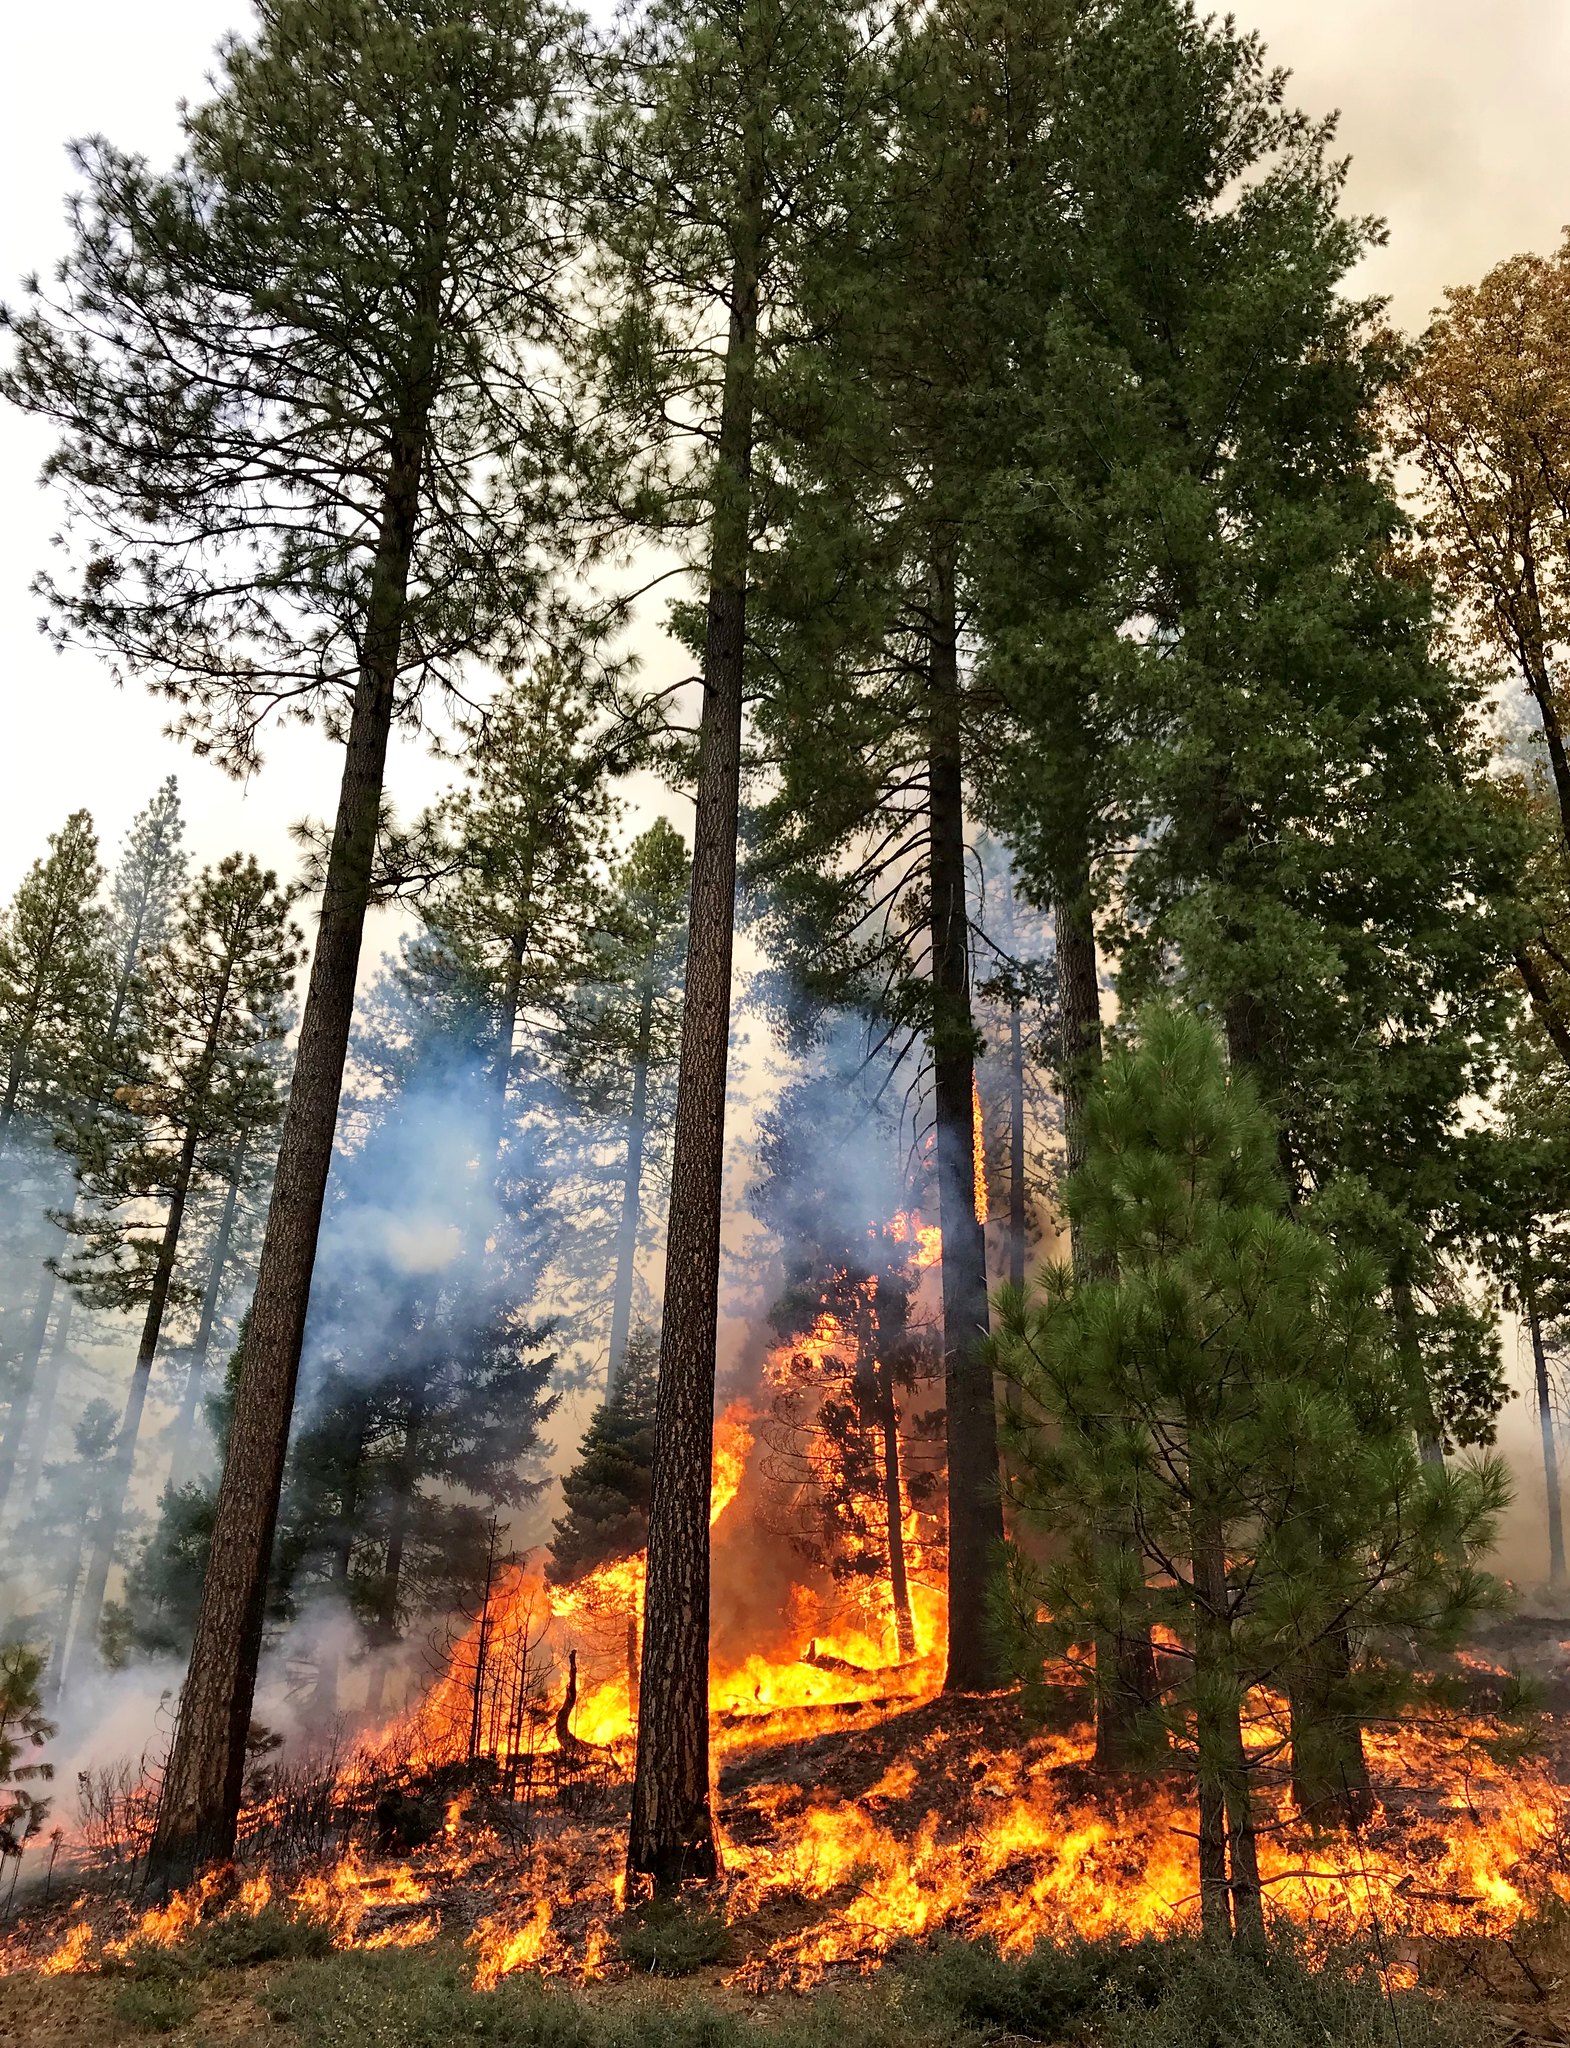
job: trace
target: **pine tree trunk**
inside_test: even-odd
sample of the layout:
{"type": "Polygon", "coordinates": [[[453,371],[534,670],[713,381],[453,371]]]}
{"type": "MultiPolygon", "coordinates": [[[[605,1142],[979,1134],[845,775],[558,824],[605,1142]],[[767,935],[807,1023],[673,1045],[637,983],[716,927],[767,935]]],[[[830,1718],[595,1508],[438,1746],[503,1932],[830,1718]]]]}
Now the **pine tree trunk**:
{"type": "MultiPolygon", "coordinates": [[[[1082,1169],[1088,1156],[1087,1103],[1100,1074],[1103,1052],[1099,980],[1089,854],[1083,850],[1058,878],[1053,906],[1059,986],[1059,1084],[1063,1109],[1066,1169],[1070,1175],[1082,1169]]],[[[1097,1636],[1096,1761],[1103,1770],[1124,1771],[1138,1764],[1153,1735],[1150,1710],[1159,1693],[1155,1662],[1147,1621],[1137,1611],[1097,1636]]],[[[1120,1578],[1133,1580],[1140,1575],[1132,1539],[1124,1530],[1107,1529],[1099,1540],[1113,1552],[1122,1551],[1120,1578]]],[[[1074,1275],[1080,1283],[1096,1277],[1078,1224],[1071,1222],[1071,1258],[1074,1275]]]]}
{"type": "Polygon", "coordinates": [[[17,1503],[18,1520],[27,1514],[36,1498],[43,1474],[58,1396],[69,1353],[69,1336],[76,1304],[75,1292],[68,1288],[56,1314],[50,1346],[43,1401],[36,1422],[28,1433],[32,1440],[31,1453],[17,1503]]]}
{"type": "Polygon", "coordinates": [[[184,1882],[200,1863],[232,1853],[264,1619],[267,1583],[320,1221],[331,1158],[375,848],[418,509],[427,408],[420,405],[395,435],[318,933],[216,1513],[208,1567],[175,1734],[162,1786],[149,1867],[159,1882],[184,1882]]]}
{"type": "Polygon", "coordinates": [[[0,1515],[4,1511],[15,1477],[18,1460],[25,1437],[38,1368],[45,1344],[56,1287],[56,1274],[46,1266],[42,1271],[38,1292],[24,1342],[4,1432],[0,1439],[0,1515]]]}
{"type": "Polygon", "coordinates": [[[1025,1173],[1025,1102],[1023,1036],[1020,1007],[1017,1001],[1010,1005],[1009,1026],[1010,1123],[1010,1176],[1008,1238],[1010,1285],[1022,1289],[1025,1279],[1027,1248],[1027,1215],[1025,1173]]]}
{"type": "Polygon", "coordinates": [[[641,1183],[646,1134],[649,1061],[651,1054],[654,993],[652,979],[646,979],[641,994],[631,1101],[629,1111],[621,1213],[617,1237],[609,1345],[606,1396],[611,1400],[617,1392],[630,1329],[641,1206],[641,1183]]]}
{"type": "Polygon", "coordinates": [[[1263,1945],[1262,1902],[1246,1755],[1241,1734],[1239,1678],[1234,1668],[1223,1531],[1207,1505],[1207,1485],[1197,1461],[1190,1465],[1194,1494],[1191,1543],[1195,1618],[1194,1662],[1195,1714],[1200,1812],[1200,1865],[1203,1926],[1208,1934],[1235,1939],[1251,1950],[1263,1945]]]}
{"type": "Polygon", "coordinates": [[[401,1575],[418,1472],[419,1448],[425,1421],[423,1405],[412,1400],[405,1423],[404,1440],[394,1472],[387,1547],[381,1584],[378,1590],[374,1621],[377,1644],[383,1648],[398,1640],[398,1606],[401,1589],[401,1575]]]}
{"type": "Polygon", "coordinates": [[[219,1033],[227,1001],[229,970],[227,966],[217,998],[170,1195],[169,1206],[130,1387],[105,1486],[105,1493],[93,1539],[67,1673],[67,1685],[83,1676],[96,1655],[99,1621],[121,1529],[152,1367],[156,1356],[174,1272],[219,1033]]]}
{"type": "Polygon", "coordinates": [[[0,1099],[0,1147],[2,1149],[14,1118],[21,1085],[26,1076],[37,1025],[39,994],[35,988],[21,1029],[14,1040],[8,1062],[4,1092],[0,1099]]]}
{"type": "MultiPolygon", "coordinates": [[[[363,1404],[343,1463],[344,1481],[331,1551],[329,1577],[330,1589],[348,1612],[354,1540],[359,1525],[361,1486],[367,1421],[363,1404]]],[[[311,1714],[318,1727],[328,1724],[338,1713],[340,1692],[341,1658],[338,1645],[334,1640],[319,1657],[317,1682],[311,1701],[311,1714]]]]}
{"type": "Polygon", "coordinates": [[[497,1053],[494,1079],[497,1101],[497,1149],[499,1154],[505,1142],[505,1114],[515,1055],[517,1020],[521,998],[522,970],[528,939],[526,930],[521,928],[513,933],[510,943],[497,1024],[497,1053]]]}
{"type": "Polygon", "coordinates": [[[175,1425],[169,1484],[176,1486],[183,1484],[190,1466],[195,1430],[195,1419],[232,1237],[243,1170],[245,1143],[243,1137],[235,1147],[196,1335],[192,1346],[181,1404],[175,1425]]]}
{"type": "Polygon", "coordinates": [[[76,1521],[72,1550],[67,1569],[61,1583],[45,1695],[51,1705],[58,1701],[62,1689],[71,1648],[72,1629],[87,1537],[88,1518],[82,1517],[76,1521]]]}
{"type": "Polygon", "coordinates": [[[1399,1265],[1392,1275],[1391,1300],[1398,1354],[1402,1360],[1412,1408],[1413,1424],[1424,1463],[1442,1464],[1444,1454],[1440,1425],[1434,1410],[1422,1354],[1414,1289],[1404,1270],[1399,1265]]]}
{"type": "Polygon", "coordinates": [[[990,1328],[984,1232],[976,1213],[974,1158],[975,1031],[971,1007],[963,803],[962,705],[959,680],[955,541],[946,531],[934,541],[930,584],[928,782],[933,1022],[931,1047],[939,1208],[945,1366],[948,1522],[948,1631],[945,1691],[990,1691],[1005,1682],[1004,1666],[987,1621],[987,1589],[1000,1564],[1003,1537],[995,1394],[984,1346],[990,1328]]]}
{"type": "Polygon", "coordinates": [[[915,1656],[915,1640],[903,1530],[903,1495],[897,1407],[892,1374],[886,1362],[879,1357],[870,1302],[864,1288],[857,1290],[857,1351],[854,1381],[859,1418],[873,1421],[877,1428],[892,1612],[894,1617],[898,1658],[903,1662],[915,1656]]]}
{"type": "Polygon", "coordinates": [[[903,1509],[898,1419],[891,1374],[885,1361],[877,1365],[885,1509],[890,1575],[891,1600],[895,1619],[898,1654],[902,1662],[912,1659],[916,1652],[916,1641],[909,1589],[903,1530],[903,1509]]]}
{"type": "MultiPolygon", "coordinates": [[[[1059,989],[1059,1084],[1063,1108],[1066,1170],[1071,1176],[1084,1166],[1087,1156],[1086,1104],[1100,1073],[1103,1053],[1099,984],[1089,856],[1082,853],[1071,872],[1058,878],[1053,907],[1059,989]]],[[[1089,1278],[1089,1266],[1079,1225],[1071,1221],[1071,1256],[1075,1277],[1089,1278]]]]}
{"type": "Polygon", "coordinates": [[[1556,1003],[1549,981],[1524,947],[1515,954],[1515,964],[1531,1000],[1534,1015],[1543,1027],[1566,1065],[1570,1067],[1570,1015],[1556,1003]]]}
{"type": "Polygon", "coordinates": [[[1560,1478],[1546,1354],[1535,1290],[1528,1281],[1524,1291],[1533,1353],[1536,1391],[1544,1467],[1550,1566],[1550,1587],[1561,1592],[1566,1585],[1566,1571],[1560,1478]]]}
{"type": "Polygon", "coordinates": [[[1371,1809],[1372,1799],[1360,1724],[1349,1697],[1352,1668],[1352,1644],[1345,1629],[1335,1629],[1293,1658],[1287,1676],[1291,1742],[1291,1784],[1294,1803],[1303,1817],[1317,1824],[1338,1826],[1363,1820],[1371,1809]]]}
{"type": "Polygon", "coordinates": [[[764,191],[762,160],[749,166],[739,207],[715,484],[688,948],[672,1167],[642,1650],[637,1755],[626,1865],[634,1891],[643,1878],[668,1895],[685,1880],[717,1877],[721,1858],[711,1810],[708,1733],[709,1527],[718,1294],[751,504],[751,470],[764,191]]]}

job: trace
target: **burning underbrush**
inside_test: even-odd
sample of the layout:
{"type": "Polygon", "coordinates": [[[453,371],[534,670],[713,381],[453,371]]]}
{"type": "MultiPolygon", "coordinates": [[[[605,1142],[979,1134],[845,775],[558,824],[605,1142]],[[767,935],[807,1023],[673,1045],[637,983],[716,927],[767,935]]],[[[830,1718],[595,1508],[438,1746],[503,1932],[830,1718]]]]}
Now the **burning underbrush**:
{"type": "MultiPolygon", "coordinates": [[[[713,1939],[696,1959],[745,1992],[807,1987],[942,1936],[990,1937],[1005,1955],[1021,1955],[1043,1938],[1180,1932],[1195,1924],[1193,1816],[1178,1788],[1111,1785],[1093,1772],[1088,1729],[1022,1731],[1017,1698],[844,1699],[817,1709],[818,1733],[800,1732],[813,1708],[796,1705],[779,1735],[717,1723],[719,1810],[727,1864],[713,1939]]],[[[244,1863],[144,1911],[124,1895],[89,1892],[22,1916],[7,1941],[6,1966],[56,1972],[129,1969],[150,1951],[205,1938],[233,1957],[286,1952],[290,1942],[363,1950],[463,1942],[479,1989],[526,1970],[584,1981],[693,1964],[661,1955],[659,1931],[624,1913],[620,1880],[629,1757],[613,1744],[590,1767],[575,1755],[511,1784],[495,1758],[389,1770],[378,1780],[365,1757],[335,1777],[332,1849],[287,1868],[256,1819],[244,1863]]],[[[1534,1756],[1510,1755],[1488,1717],[1456,1713],[1372,1730],[1369,1747],[1379,1805],[1357,1834],[1315,1835],[1294,1825],[1283,1795],[1270,1814],[1261,1852],[1273,1912],[1331,1940],[1377,1932],[1396,1978],[1413,1974],[1424,1943],[1505,1936],[1533,1909],[1570,1898],[1570,1805],[1561,1787],[1569,1756],[1557,1721],[1534,1756]]]]}
{"type": "MultiPolygon", "coordinates": [[[[1095,1771],[1085,1694],[1063,1671],[1029,1726],[1018,1694],[955,1700],[940,1696],[944,1626],[940,1548],[894,1445],[882,1469],[889,1526],[905,1565],[901,1599],[886,1573],[807,1571],[785,1553],[756,1501],[771,1441],[759,1412],[737,1404],[718,1425],[711,1508],[716,1569],[712,1734],[725,1876],[712,1903],[663,1923],[623,1896],[622,1870],[635,1721],[643,1558],[616,1559],[561,1587],[526,1562],[498,1570],[477,1618],[453,1642],[436,1682],[405,1711],[326,1758],[260,1756],[236,1865],[157,1905],[137,1896],[134,1876],[157,1794],[136,1772],[91,1779],[72,1883],[24,1886],[0,1962],[49,1974],[136,1971],[149,1957],[202,1947],[233,1962],[324,1951],[459,1949],[479,1991],[532,1972],[579,1984],[700,1969],[746,1996],[869,1973],[885,1960],[949,1937],[989,1941],[1007,1959],[1045,1940],[1179,1934],[1198,1926],[1192,1789],[1179,1764],[1153,1782],[1114,1781],[1095,1771]]],[[[1568,1705],[1558,1624],[1521,1624],[1498,1660],[1470,1654],[1450,1673],[1451,1699],[1368,1731],[1373,1810],[1356,1832],[1316,1833],[1297,1821],[1279,1762],[1280,1707],[1264,1697],[1252,1702],[1268,1911],[1326,1944],[1375,1939],[1391,1982],[1414,1978],[1426,1948],[1508,1941],[1524,1919],[1570,1898],[1570,1716],[1541,1715],[1529,1743],[1506,1715],[1510,1657],[1536,1663],[1568,1705]]],[[[906,1432],[910,1410],[874,1384],[872,1408],[906,1432]]],[[[839,1342],[843,1319],[809,1334],[821,1346],[839,1342]]]]}

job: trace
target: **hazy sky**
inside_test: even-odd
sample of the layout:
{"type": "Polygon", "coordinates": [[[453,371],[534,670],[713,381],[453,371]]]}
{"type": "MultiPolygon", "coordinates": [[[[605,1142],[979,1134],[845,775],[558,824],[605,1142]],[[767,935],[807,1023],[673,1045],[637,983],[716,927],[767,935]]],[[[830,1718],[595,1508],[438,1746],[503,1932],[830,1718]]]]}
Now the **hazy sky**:
{"type": "MultiPolygon", "coordinates": [[[[1565,124],[1570,98],[1570,0],[1238,0],[1237,18],[1266,35],[1274,59],[1294,70],[1296,101],[1315,113],[1341,108],[1354,207],[1388,218],[1391,243],[1368,264],[1366,286],[1391,294],[1400,321],[1418,326],[1446,283],[1470,279],[1509,252],[1553,247],[1570,213],[1565,124]]],[[[45,558],[55,512],[35,481],[47,438],[30,422],[0,416],[0,899],[72,807],[89,806],[111,855],[130,817],[169,770],[179,772],[195,852],[210,858],[238,845],[287,866],[289,822],[331,810],[338,756],[310,732],[280,732],[261,775],[243,791],[163,737],[161,707],[137,687],[118,692],[95,657],[53,655],[37,635],[29,581],[45,558]]],[[[10,296],[25,270],[47,266],[62,247],[67,138],[96,131],[162,159],[174,147],[177,98],[200,93],[212,46],[227,28],[245,25],[240,0],[165,0],[134,9],[117,0],[18,3],[8,9],[0,111],[0,295],[10,296]]],[[[415,746],[398,748],[391,775],[402,808],[415,808],[443,779],[415,746]]]]}

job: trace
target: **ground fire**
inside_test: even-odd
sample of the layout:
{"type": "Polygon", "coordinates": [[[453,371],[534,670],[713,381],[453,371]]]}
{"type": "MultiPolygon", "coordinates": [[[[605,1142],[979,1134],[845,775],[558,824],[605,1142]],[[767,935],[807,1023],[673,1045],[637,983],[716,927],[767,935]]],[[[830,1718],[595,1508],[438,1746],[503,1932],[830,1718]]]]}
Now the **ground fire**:
{"type": "MultiPolygon", "coordinates": [[[[1031,1730],[1015,1697],[942,1699],[943,1592],[913,1511],[906,1509],[910,1643],[886,1584],[856,1576],[848,1603],[830,1572],[793,1571],[763,1612],[746,1601],[768,1551],[769,1451],[757,1405],[737,1400],[716,1421],[710,1513],[718,1590],[712,1708],[732,1983],[756,1990],[811,1986],[829,1973],[868,1970],[910,1941],[943,1933],[990,1937],[1012,1954],[1048,1936],[1174,1931],[1195,1921],[1194,1815],[1184,1782],[1126,1787],[1097,1774],[1081,1696],[1065,1681],[1031,1730]]],[[[527,1969],[588,1981],[617,1970],[614,1930],[624,1906],[622,1850],[643,1558],[608,1563],[569,1588],[552,1587],[529,1560],[505,1568],[427,1692],[336,1759],[279,1769],[246,1813],[239,1861],[153,1907],[80,1883],[83,1862],[136,1849],[84,1833],[66,1844],[76,1881],[19,1920],[6,1943],[5,1964],[56,1973],[100,1969],[207,1922],[280,1907],[328,1924],[339,1947],[414,1947],[461,1935],[481,1989],[527,1969]]],[[[1378,1928],[1397,1983],[1425,1938],[1504,1933],[1543,1900],[1570,1900],[1570,1818],[1554,1726],[1536,1753],[1512,1752],[1499,1706],[1506,1664],[1469,1652],[1457,1668],[1472,1704],[1410,1714],[1368,1731],[1375,1809],[1357,1832],[1320,1833],[1298,1824],[1284,1789],[1266,1795],[1260,1859],[1272,1911],[1324,1933],[1378,1928]]],[[[1562,1675],[1567,1646],[1518,1622],[1513,1642],[1562,1675]]],[[[1279,1734],[1281,1702],[1251,1701],[1250,1741],[1263,1748],[1279,1734]]],[[[934,1247],[930,1234],[903,1218],[899,1235],[920,1258],[934,1247]]],[[[826,1349],[845,1336],[837,1324],[812,1335],[826,1349]]],[[[770,1359],[774,1376],[788,1371],[788,1346],[770,1359]]]]}

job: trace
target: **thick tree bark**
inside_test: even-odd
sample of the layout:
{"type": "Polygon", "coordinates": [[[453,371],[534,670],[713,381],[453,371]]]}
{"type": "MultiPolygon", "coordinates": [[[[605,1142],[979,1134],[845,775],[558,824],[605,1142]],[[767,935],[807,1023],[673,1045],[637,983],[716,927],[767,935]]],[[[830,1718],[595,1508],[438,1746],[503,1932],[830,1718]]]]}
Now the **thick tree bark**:
{"type": "Polygon", "coordinates": [[[1544,1468],[1550,1565],[1550,1586],[1561,1592],[1567,1584],[1560,1477],[1546,1354],[1535,1290],[1529,1282],[1524,1290],[1534,1362],[1534,1370],[1544,1468]]]}
{"type": "Polygon", "coordinates": [[[606,1391],[608,1400],[617,1394],[630,1328],[641,1206],[641,1184],[646,1135],[649,1062],[651,1054],[654,993],[652,979],[646,979],[641,992],[638,1031],[634,1058],[632,1095],[629,1109],[621,1210],[616,1245],[606,1391]]]}
{"type": "Polygon", "coordinates": [[[261,1644],[268,1576],[320,1221],[331,1159],[378,824],[418,511],[425,419],[423,408],[396,435],[388,479],[318,933],[216,1515],[207,1573],[173,1744],[164,1776],[149,1866],[161,1882],[184,1881],[201,1862],[232,1853],[261,1644]]]}
{"type": "Polygon", "coordinates": [[[186,1381],[175,1426],[169,1483],[178,1487],[188,1475],[195,1432],[195,1418],[227,1263],[243,1174],[245,1143],[243,1137],[235,1146],[198,1325],[189,1358],[186,1381]]]}
{"type": "Polygon", "coordinates": [[[929,876],[931,901],[932,1059],[943,1304],[948,1498],[948,1631],[945,1691],[990,1691],[1005,1682],[1004,1664],[988,1622],[986,1592],[1001,1562],[1003,1533],[995,1392],[984,1348],[990,1324],[984,1231],[976,1213],[974,1166],[975,1027],[971,1010],[956,582],[956,545],[947,530],[935,539],[931,566],[928,735],[929,876]]]}
{"type": "Polygon", "coordinates": [[[761,161],[749,167],[738,215],[714,500],[688,949],[674,1140],[642,1649],[637,1755],[628,1846],[628,1879],[670,1894],[685,1880],[717,1877],[721,1858],[711,1810],[708,1734],[709,1525],[725,1114],[738,824],[753,427],[764,188],[761,161]]]}

